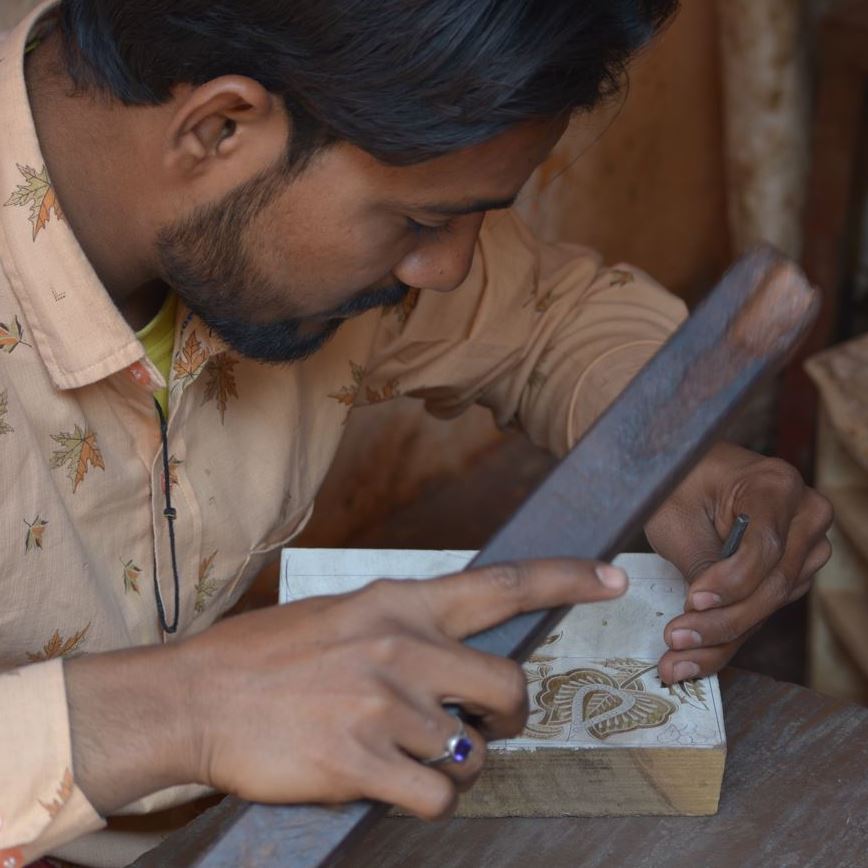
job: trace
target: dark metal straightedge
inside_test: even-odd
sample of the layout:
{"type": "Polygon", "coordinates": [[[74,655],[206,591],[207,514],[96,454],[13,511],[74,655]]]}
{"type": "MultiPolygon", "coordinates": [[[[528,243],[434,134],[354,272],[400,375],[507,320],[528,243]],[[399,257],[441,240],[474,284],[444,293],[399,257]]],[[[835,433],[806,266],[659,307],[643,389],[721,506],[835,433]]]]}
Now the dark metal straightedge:
{"type": "MultiPolygon", "coordinates": [[[[704,302],[473,561],[474,567],[518,559],[556,557],[611,560],[712,444],[717,433],[757,383],[777,370],[804,334],[817,309],[818,297],[794,265],[765,247],[739,261],[704,302]]],[[[316,868],[342,852],[383,814],[385,807],[363,802],[337,807],[253,805],[228,798],[135,863],[136,868],[160,868],[177,865],[222,868],[281,865],[316,868]]],[[[565,609],[526,614],[466,640],[477,649],[522,661],[565,613],[565,609]]]]}

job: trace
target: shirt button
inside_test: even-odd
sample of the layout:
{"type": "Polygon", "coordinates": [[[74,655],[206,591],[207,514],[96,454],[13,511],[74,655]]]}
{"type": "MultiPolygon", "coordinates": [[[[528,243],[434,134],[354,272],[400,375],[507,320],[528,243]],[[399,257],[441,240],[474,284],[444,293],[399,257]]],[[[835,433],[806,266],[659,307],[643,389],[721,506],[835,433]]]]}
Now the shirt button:
{"type": "Polygon", "coordinates": [[[135,362],[128,368],[128,372],[133,380],[140,385],[146,387],[150,385],[151,381],[150,375],[143,364],[140,362],[135,362]]]}

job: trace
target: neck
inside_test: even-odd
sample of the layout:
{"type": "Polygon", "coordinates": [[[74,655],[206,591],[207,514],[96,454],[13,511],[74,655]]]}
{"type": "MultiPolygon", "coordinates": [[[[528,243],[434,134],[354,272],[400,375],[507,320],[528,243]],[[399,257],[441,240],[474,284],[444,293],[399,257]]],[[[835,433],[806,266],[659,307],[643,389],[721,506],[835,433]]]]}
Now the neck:
{"type": "Polygon", "coordinates": [[[156,279],[148,251],[149,230],[135,206],[137,185],[146,171],[137,171],[135,156],[140,149],[135,136],[134,111],[103,95],[77,92],[66,70],[61,36],[56,27],[27,58],[26,75],[28,94],[42,153],[64,214],[86,256],[118,308],[133,328],[139,329],[157,313],[167,288],[156,279]]]}

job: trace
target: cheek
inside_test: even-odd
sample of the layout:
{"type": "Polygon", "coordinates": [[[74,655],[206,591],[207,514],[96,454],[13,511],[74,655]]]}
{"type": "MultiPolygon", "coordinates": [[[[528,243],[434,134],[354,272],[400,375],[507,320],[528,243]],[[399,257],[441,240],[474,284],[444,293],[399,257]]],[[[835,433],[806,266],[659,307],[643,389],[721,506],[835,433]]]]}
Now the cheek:
{"type": "Polygon", "coordinates": [[[389,281],[393,270],[413,247],[414,239],[406,233],[372,222],[367,226],[361,221],[354,225],[330,224],[323,222],[316,226],[311,223],[306,229],[295,226],[284,234],[272,233],[267,238],[260,236],[256,242],[256,261],[264,264],[270,282],[307,289],[307,294],[316,296],[317,306],[321,309],[321,301],[342,300],[363,290],[389,281]]]}

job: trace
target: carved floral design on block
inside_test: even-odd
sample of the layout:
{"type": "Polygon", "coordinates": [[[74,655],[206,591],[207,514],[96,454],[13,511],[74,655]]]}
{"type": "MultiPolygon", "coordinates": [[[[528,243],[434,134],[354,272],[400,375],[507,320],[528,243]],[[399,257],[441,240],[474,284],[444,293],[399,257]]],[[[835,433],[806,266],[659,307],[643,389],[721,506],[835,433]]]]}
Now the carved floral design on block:
{"type": "MultiPolygon", "coordinates": [[[[656,674],[656,663],[627,657],[587,662],[580,666],[569,666],[569,660],[559,661],[569,667],[556,672],[557,658],[537,653],[532,657],[526,670],[531,693],[531,713],[523,737],[528,739],[570,741],[592,739],[602,742],[614,735],[664,727],[677,715],[682,706],[689,705],[695,709],[708,710],[705,691],[700,682],[668,687],[661,686],[656,674]]],[[[559,637],[550,637],[546,644],[553,644],[559,637]]]]}

